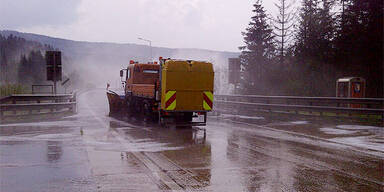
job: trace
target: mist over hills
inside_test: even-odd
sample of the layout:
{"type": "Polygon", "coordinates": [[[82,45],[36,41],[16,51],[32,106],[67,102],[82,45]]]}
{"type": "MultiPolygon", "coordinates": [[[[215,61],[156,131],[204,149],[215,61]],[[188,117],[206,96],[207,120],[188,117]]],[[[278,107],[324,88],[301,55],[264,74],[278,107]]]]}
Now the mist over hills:
{"type": "MultiPolygon", "coordinates": [[[[10,35],[18,36],[27,40],[34,41],[44,44],[50,45],[62,51],[66,55],[71,55],[76,56],[87,53],[94,55],[95,52],[102,55],[117,56],[134,59],[143,62],[148,61],[150,56],[149,46],[145,45],[134,44],[128,43],[122,44],[118,43],[96,42],[76,41],[58,38],[50,37],[48,36],[30,33],[24,33],[16,31],[6,30],[0,30],[0,34],[6,37],[10,35]]],[[[181,56],[189,58],[179,58],[182,59],[198,59],[213,60],[218,57],[230,58],[231,57],[237,57],[240,53],[235,52],[217,51],[204,49],[184,48],[173,48],[157,47],[153,46],[152,49],[154,59],[160,56],[164,57],[168,57],[175,58],[175,56],[181,56]],[[197,58],[191,58],[193,57],[199,57],[197,58]]]]}
{"type": "MultiPolygon", "coordinates": [[[[65,75],[76,73],[79,77],[79,81],[90,83],[98,87],[104,86],[107,81],[114,85],[119,86],[120,81],[118,73],[121,68],[125,68],[131,60],[142,62],[148,62],[150,59],[150,49],[148,45],[110,43],[77,41],[70,40],[51,37],[37,34],[6,30],[0,30],[0,35],[7,37],[11,35],[23,38],[28,41],[34,41],[44,45],[48,45],[58,50],[62,51],[63,63],[63,70],[65,75]]],[[[179,59],[185,59],[211,61],[214,64],[216,72],[216,91],[228,89],[223,86],[227,84],[226,79],[227,64],[228,58],[240,56],[237,52],[225,52],[201,49],[177,48],[152,47],[152,53],[154,61],[159,57],[179,59]]]]}

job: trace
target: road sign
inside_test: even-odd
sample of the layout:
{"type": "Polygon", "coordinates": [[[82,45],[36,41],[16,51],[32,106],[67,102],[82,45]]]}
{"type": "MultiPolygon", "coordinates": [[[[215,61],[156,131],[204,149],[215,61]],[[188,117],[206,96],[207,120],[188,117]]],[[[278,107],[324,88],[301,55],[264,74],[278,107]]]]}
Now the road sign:
{"type": "Polygon", "coordinates": [[[56,94],[57,93],[56,84],[57,81],[61,81],[62,79],[62,73],[61,56],[61,52],[59,51],[46,51],[46,55],[47,73],[47,80],[49,81],[53,81],[54,83],[54,94],[56,94]]]}
{"type": "Polygon", "coordinates": [[[46,54],[47,73],[47,80],[50,81],[61,81],[62,79],[62,73],[61,52],[59,51],[47,51],[46,54]]]}
{"type": "Polygon", "coordinates": [[[229,58],[228,61],[228,70],[229,74],[228,78],[228,82],[232,84],[235,84],[240,82],[241,66],[240,58],[229,58]]]}

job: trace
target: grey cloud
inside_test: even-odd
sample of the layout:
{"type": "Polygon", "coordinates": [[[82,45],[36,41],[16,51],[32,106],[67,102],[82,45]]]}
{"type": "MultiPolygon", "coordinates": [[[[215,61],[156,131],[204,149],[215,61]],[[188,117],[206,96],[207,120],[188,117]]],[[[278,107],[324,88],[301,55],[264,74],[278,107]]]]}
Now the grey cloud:
{"type": "Polygon", "coordinates": [[[193,27],[198,27],[200,26],[203,19],[203,15],[202,14],[198,9],[198,8],[190,6],[186,11],[188,11],[187,12],[184,17],[184,20],[187,25],[193,27]]]}
{"type": "Polygon", "coordinates": [[[0,28],[11,29],[28,27],[43,26],[53,26],[69,24],[77,20],[78,18],[77,8],[81,1],[79,0],[0,0],[0,28]]]}

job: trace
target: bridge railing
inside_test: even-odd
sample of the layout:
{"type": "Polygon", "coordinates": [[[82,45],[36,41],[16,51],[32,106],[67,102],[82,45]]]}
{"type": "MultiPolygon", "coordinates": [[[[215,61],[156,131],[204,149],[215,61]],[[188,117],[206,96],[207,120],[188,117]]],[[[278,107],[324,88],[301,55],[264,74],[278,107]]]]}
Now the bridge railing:
{"type": "Polygon", "coordinates": [[[329,115],[329,112],[336,116],[349,116],[366,117],[372,115],[377,117],[382,120],[384,112],[384,98],[350,98],[328,97],[307,97],[285,96],[270,96],[248,95],[215,95],[214,104],[214,108],[221,110],[233,110],[240,111],[245,110],[249,112],[256,111],[272,112],[291,113],[299,114],[303,112],[309,114],[316,113],[313,115],[329,115]]]}
{"type": "Polygon", "coordinates": [[[19,119],[31,117],[40,117],[46,115],[65,113],[69,112],[76,113],[76,94],[58,94],[54,95],[50,94],[18,94],[0,98],[0,120],[5,121],[11,119],[19,119]]]}

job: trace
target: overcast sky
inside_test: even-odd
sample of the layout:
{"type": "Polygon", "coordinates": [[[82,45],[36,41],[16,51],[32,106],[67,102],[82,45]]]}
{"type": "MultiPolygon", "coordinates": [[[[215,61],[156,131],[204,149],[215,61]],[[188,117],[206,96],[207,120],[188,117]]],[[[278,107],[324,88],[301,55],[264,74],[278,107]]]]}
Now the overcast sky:
{"type": "MultiPolygon", "coordinates": [[[[238,47],[244,44],[241,34],[250,21],[254,0],[0,0],[0,29],[34,33],[75,40],[98,42],[132,43],[147,44],[137,39],[140,37],[152,40],[152,45],[156,46],[176,48],[199,48],[226,51],[238,51],[238,47]]],[[[276,12],[274,4],[275,0],[264,0],[263,4],[267,11],[272,14],[276,12]]]]}

